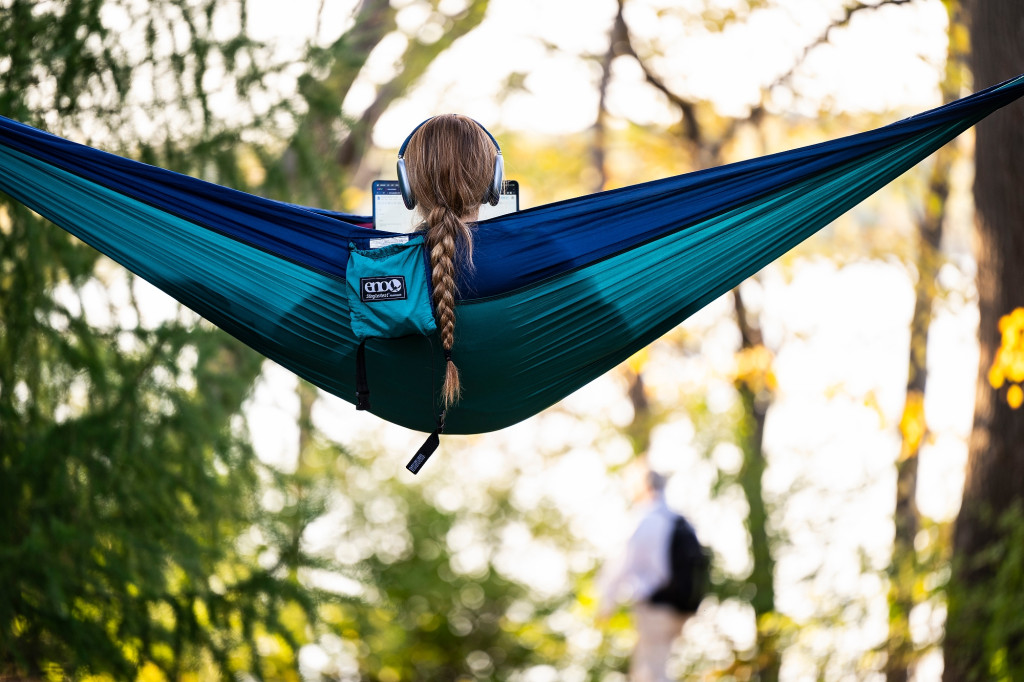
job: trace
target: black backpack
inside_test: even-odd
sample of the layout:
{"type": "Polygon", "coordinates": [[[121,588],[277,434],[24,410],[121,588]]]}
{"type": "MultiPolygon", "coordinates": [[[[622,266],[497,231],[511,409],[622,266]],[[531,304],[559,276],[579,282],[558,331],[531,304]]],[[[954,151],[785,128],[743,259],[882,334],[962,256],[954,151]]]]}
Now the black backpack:
{"type": "Polygon", "coordinates": [[[692,527],[682,516],[677,516],[674,522],[669,549],[670,567],[670,577],[668,583],[656,590],[649,599],[650,603],[670,606],[680,613],[694,613],[709,590],[710,552],[700,544],[692,527]]]}

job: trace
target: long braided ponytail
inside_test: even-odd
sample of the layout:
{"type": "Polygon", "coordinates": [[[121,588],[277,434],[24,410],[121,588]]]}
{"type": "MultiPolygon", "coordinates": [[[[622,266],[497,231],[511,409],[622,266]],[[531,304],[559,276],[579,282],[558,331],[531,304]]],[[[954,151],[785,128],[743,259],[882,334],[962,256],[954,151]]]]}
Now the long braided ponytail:
{"type": "Polygon", "coordinates": [[[442,388],[442,400],[446,408],[459,400],[461,390],[459,372],[453,358],[456,317],[457,274],[460,267],[472,268],[472,232],[469,223],[476,220],[479,206],[492,181],[496,150],[488,135],[471,118],[450,114],[433,118],[421,126],[410,138],[404,156],[413,193],[426,224],[426,243],[429,250],[434,309],[446,362],[445,378],[442,388]]]}
{"type": "Polygon", "coordinates": [[[442,398],[446,407],[457,401],[461,393],[459,372],[452,358],[452,349],[454,345],[456,281],[455,277],[456,249],[460,239],[471,248],[471,235],[469,227],[450,210],[444,207],[434,207],[427,218],[428,229],[426,238],[430,256],[434,307],[446,363],[445,377],[442,389],[442,398]]]}

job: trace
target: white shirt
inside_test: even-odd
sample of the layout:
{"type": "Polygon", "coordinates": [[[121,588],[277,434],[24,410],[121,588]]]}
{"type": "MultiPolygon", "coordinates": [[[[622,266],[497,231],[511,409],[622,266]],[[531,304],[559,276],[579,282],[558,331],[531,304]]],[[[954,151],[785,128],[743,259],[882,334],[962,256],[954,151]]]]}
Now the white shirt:
{"type": "Polygon", "coordinates": [[[606,567],[599,579],[601,594],[601,606],[599,610],[602,615],[608,615],[618,603],[645,601],[658,589],[668,583],[671,575],[670,545],[676,514],[668,508],[663,495],[658,494],[643,514],[627,544],[625,552],[618,561],[606,567]]]}

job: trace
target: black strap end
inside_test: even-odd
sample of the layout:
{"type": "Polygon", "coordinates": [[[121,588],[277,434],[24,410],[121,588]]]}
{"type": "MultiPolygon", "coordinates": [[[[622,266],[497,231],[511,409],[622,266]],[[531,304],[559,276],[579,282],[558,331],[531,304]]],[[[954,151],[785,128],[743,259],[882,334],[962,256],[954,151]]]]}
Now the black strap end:
{"type": "Polygon", "coordinates": [[[357,391],[356,395],[357,399],[356,404],[356,410],[369,410],[371,406],[369,399],[369,391],[363,392],[359,392],[357,391]]]}
{"type": "Polygon", "coordinates": [[[416,474],[420,471],[426,462],[439,446],[439,432],[436,430],[431,433],[423,444],[415,454],[406,467],[411,473],[416,474]]]}

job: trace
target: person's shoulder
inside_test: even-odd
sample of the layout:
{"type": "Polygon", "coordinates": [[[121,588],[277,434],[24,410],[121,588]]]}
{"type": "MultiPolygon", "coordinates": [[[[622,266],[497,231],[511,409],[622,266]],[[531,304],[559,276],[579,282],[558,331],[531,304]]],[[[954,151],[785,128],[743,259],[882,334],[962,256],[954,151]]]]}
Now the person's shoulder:
{"type": "Polygon", "coordinates": [[[651,529],[660,529],[667,526],[670,527],[674,525],[675,519],[678,515],[663,504],[653,503],[643,510],[638,524],[638,528],[651,529]]]}

